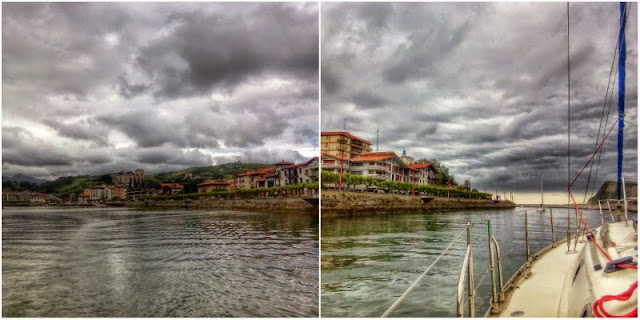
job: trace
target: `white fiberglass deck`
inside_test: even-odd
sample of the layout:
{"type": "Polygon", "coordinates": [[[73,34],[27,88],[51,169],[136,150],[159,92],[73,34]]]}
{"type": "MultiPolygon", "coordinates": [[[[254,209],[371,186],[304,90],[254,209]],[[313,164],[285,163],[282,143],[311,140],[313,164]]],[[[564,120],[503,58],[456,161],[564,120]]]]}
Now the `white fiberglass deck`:
{"type": "MultiPolygon", "coordinates": [[[[500,312],[490,316],[501,317],[570,317],[593,316],[591,308],[594,301],[605,295],[616,295],[628,289],[637,279],[637,270],[628,269],[606,274],[602,272],[608,260],[598,250],[597,255],[602,267],[599,271],[594,271],[592,252],[586,238],[580,237],[575,253],[567,253],[567,242],[560,243],[531,261],[528,268],[511,283],[513,289],[507,292],[507,302],[499,304],[500,312]]],[[[609,236],[618,246],[606,249],[613,260],[625,256],[631,256],[637,262],[637,235],[633,230],[631,221],[627,226],[623,223],[609,224],[609,236]]],[[[631,311],[637,304],[637,289],[629,301],[625,302],[610,301],[604,304],[606,310],[613,314],[622,314],[631,311]]],[[[603,246],[598,229],[593,232],[599,244],[603,246]]],[[[573,240],[570,246],[573,250],[573,240]]]]}

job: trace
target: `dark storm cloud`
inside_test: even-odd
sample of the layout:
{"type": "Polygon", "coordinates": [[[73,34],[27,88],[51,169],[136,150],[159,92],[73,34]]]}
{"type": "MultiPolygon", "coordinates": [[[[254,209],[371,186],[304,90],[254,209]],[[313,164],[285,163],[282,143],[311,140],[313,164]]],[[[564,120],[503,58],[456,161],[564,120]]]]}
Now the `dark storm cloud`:
{"type": "Polygon", "coordinates": [[[318,131],[318,4],[312,3],[4,3],[3,8],[3,172],[8,175],[22,173],[50,179],[60,175],[95,174],[142,168],[150,172],[213,164],[213,155],[243,153],[251,149],[264,149],[283,153],[287,149],[295,150],[292,156],[310,152],[317,144],[308,132],[318,131]]]}
{"type": "MultiPolygon", "coordinates": [[[[449,167],[459,182],[469,179],[480,188],[509,188],[519,191],[538,190],[540,174],[545,176],[545,189],[559,192],[567,188],[567,37],[566,3],[327,3],[322,6],[322,107],[322,131],[343,130],[343,119],[347,118],[347,130],[375,143],[376,129],[380,130],[380,150],[390,150],[400,153],[405,147],[409,156],[439,160],[449,167]]],[[[593,153],[601,115],[609,114],[608,131],[616,114],[617,93],[613,96],[611,108],[603,109],[612,56],[616,46],[619,9],[618,3],[571,3],[571,172],[575,176],[593,153]]],[[[633,4],[627,30],[627,77],[626,114],[628,122],[637,123],[637,7],[633,4]]],[[[637,176],[637,128],[629,125],[625,129],[625,174],[637,176]]],[[[615,177],[615,132],[602,149],[602,165],[598,174],[598,183],[615,177]]]]}
{"type": "Polygon", "coordinates": [[[206,165],[211,163],[211,156],[204,154],[198,150],[187,151],[183,152],[180,149],[168,147],[160,148],[151,148],[140,151],[137,155],[136,160],[143,164],[170,164],[188,166],[206,165]]]}
{"type": "Polygon", "coordinates": [[[207,94],[213,88],[232,89],[235,85],[249,77],[271,72],[306,77],[317,76],[318,64],[318,56],[317,25],[314,21],[314,12],[309,12],[302,14],[293,6],[276,4],[255,6],[245,15],[250,15],[249,23],[234,16],[226,16],[223,12],[219,14],[205,15],[198,13],[181,13],[170,16],[166,22],[178,25],[174,33],[153,42],[148,46],[141,49],[137,61],[140,67],[152,78],[157,79],[156,84],[153,89],[154,95],[160,98],[176,98],[196,94],[207,94]]]}
{"type": "Polygon", "coordinates": [[[108,132],[105,128],[99,126],[95,120],[91,119],[86,119],[79,121],[68,123],[66,123],[49,119],[46,119],[42,122],[55,130],[60,136],[67,137],[72,139],[85,140],[94,142],[99,146],[108,146],[107,136],[108,132]]]}
{"type": "Polygon", "coordinates": [[[27,129],[20,127],[3,127],[3,163],[27,167],[70,166],[79,163],[85,163],[93,165],[98,165],[106,163],[110,161],[109,157],[100,152],[92,153],[88,155],[75,155],[62,148],[48,144],[44,139],[36,136],[27,129]]]}

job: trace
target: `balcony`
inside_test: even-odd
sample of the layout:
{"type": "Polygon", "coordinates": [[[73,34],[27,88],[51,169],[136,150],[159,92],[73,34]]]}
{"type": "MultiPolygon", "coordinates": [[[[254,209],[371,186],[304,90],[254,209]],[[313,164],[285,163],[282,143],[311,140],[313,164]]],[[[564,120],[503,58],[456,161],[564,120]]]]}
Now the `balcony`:
{"type": "Polygon", "coordinates": [[[389,172],[389,168],[383,165],[379,165],[378,164],[374,165],[369,165],[366,167],[370,170],[375,170],[380,171],[389,172]]]}

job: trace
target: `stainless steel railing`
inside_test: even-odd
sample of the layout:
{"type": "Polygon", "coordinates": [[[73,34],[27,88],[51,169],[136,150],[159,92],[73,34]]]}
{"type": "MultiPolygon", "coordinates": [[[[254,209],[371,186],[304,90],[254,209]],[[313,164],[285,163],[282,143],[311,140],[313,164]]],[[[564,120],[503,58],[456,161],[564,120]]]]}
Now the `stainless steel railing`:
{"type": "Polygon", "coordinates": [[[467,248],[460,275],[458,284],[457,299],[457,317],[464,317],[464,302],[463,302],[465,275],[467,276],[469,303],[469,317],[475,317],[475,305],[474,301],[475,293],[473,278],[473,259],[471,235],[472,223],[467,223],[467,248]]]}
{"type": "Polygon", "coordinates": [[[491,272],[492,290],[492,296],[491,303],[492,311],[495,309],[496,312],[498,307],[494,304],[505,302],[504,289],[502,268],[500,247],[496,239],[493,235],[492,230],[490,217],[487,215],[485,219],[487,222],[488,233],[489,251],[490,257],[489,264],[489,271],[491,272]],[[498,270],[497,281],[496,280],[496,271],[495,269],[496,265],[498,270]]]}

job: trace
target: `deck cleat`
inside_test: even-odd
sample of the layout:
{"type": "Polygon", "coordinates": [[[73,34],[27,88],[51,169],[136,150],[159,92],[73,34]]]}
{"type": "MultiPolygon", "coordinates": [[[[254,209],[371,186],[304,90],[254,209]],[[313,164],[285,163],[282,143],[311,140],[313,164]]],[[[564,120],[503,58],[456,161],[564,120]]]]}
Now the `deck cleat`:
{"type": "Polygon", "coordinates": [[[605,267],[604,272],[605,273],[612,273],[620,270],[624,270],[624,268],[621,268],[616,265],[620,264],[635,265],[637,264],[637,262],[633,262],[633,257],[629,256],[625,257],[624,257],[608,262],[605,267]]]}

